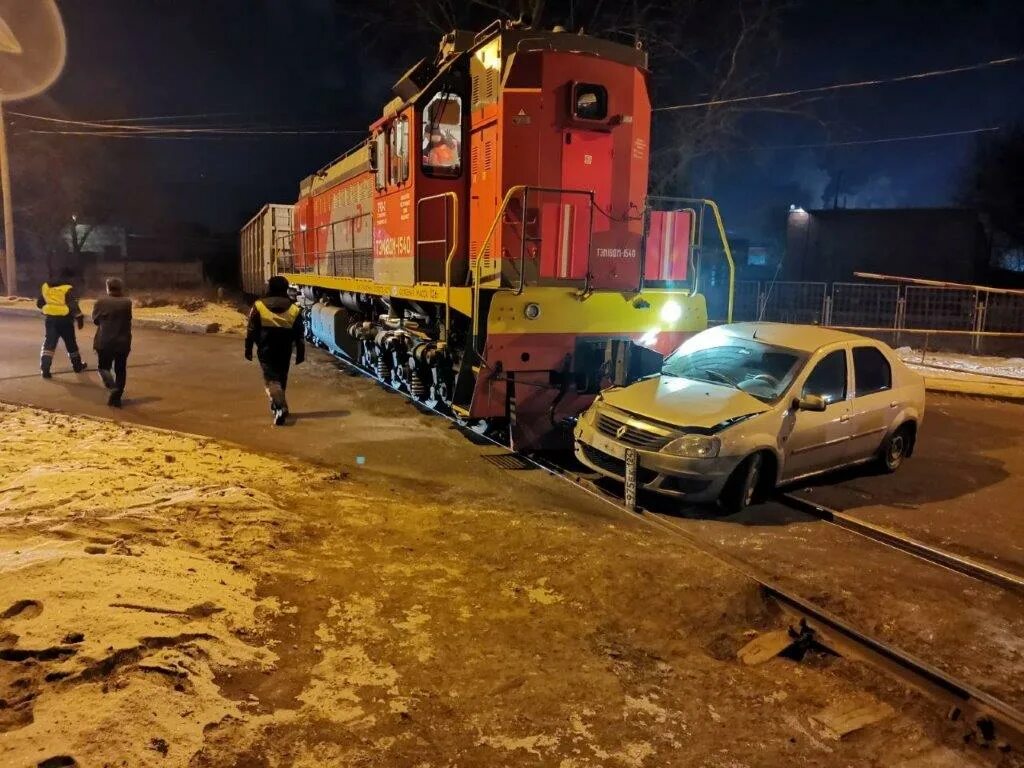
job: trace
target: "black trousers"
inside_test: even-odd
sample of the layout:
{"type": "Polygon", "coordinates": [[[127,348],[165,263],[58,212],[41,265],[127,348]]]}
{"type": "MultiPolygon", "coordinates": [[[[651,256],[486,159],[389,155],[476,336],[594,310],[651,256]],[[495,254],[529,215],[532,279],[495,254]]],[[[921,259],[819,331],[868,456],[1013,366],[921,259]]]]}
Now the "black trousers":
{"type": "Polygon", "coordinates": [[[41,366],[43,370],[49,370],[58,341],[63,340],[68,355],[73,365],[78,366],[81,362],[81,358],[75,332],[75,320],[69,316],[57,317],[49,316],[44,319],[44,340],[41,352],[41,366]]]}
{"type": "Polygon", "coordinates": [[[104,350],[97,350],[99,370],[108,372],[113,368],[114,381],[114,385],[112,389],[115,393],[120,394],[124,393],[126,382],[126,370],[129,351],[119,352],[104,350]]]}
{"type": "Polygon", "coordinates": [[[268,352],[259,353],[258,357],[265,385],[266,391],[274,409],[288,409],[285,393],[290,365],[291,353],[290,345],[286,350],[278,353],[268,352]]]}

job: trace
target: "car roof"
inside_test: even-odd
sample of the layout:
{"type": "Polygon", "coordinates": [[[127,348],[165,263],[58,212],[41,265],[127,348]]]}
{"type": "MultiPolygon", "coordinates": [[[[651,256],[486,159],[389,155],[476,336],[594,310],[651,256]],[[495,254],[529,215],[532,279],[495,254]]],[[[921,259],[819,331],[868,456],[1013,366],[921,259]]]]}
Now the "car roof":
{"type": "Polygon", "coordinates": [[[874,340],[853,334],[818,326],[764,322],[743,322],[716,326],[718,330],[736,338],[755,339],[765,343],[802,351],[811,352],[828,345],[841,342],[854,342],[875,344],[874,340]]]}

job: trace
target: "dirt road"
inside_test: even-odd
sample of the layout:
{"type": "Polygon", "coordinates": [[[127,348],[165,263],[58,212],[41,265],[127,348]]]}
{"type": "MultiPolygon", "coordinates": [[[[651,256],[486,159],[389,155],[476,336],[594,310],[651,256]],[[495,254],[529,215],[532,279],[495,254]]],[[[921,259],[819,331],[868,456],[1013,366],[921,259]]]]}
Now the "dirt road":
{"type": "MultiPolygon", "coordinates": [[[[736,651],[752,638],[783,625],[748,583],[718,564],[538,471],[508,470],[501,449],[481,447],[367,381],[347,376],[319,354],[296,372],[293,400],[300,422],[288,429],[270,430],[255,370],[241,359],[238,339],[139,333],[128,409],[111,413],[91,376],[63,375],[45,386],[34,375],[35,324],[0,317],[0,399],[119,418],[109,424],[16,408],[0,410],[0,699],[0,763],[31,766],[66,755],[85,765],[303,766],[338,765],[746,766],[815,765],[951,766],[1013,764],[1014,756],[962,750],[960,727],[944,723],[934,707],[855,664],[819,655],[749,667],[737,662],[736,651]],[[857,704],[886,716],[842,740],[833,740],[813,717],[828,706],[857,704]],[[188,429],[217,440],[149,431],[138,424],[188,429]]],[[[885,624],[884,607],[927,624],[915,606],[890,600],[895,584],[882,558],[857,572],[865,557],[845,541],[830,541],[809,521],[778,518],[766,507],[741,520],[678,519],[681,524],[785,572],[812,554],[850,566],[809,584],[885,624]]],[[[999,441],[967,457],[968,478],[936,477],[919,509],[939,500],[954,511],[1002,493],[1021,475],[1012,452],[999,441]]],[[[981,599],[979,615],[958,619],[951,635],[931,624],[932,649],[961,647],[964,630],[980,636],[992,611],[1021,611],[981,599]]],[[[912,599],[939,609],[950,587],[938,577],[920,583],[912,599]]],[[[1013,679],[1000,660],[1021,660],[1017,634],[990,672],[997,681],[1013,679]]],[[[873,495],[896,494],[885,478],[845,478],[873,495]]],[[[974,402],[942,403],[961,422],[976,419],[974,402]]],[[[906,468],[927,475],[924,450],[906,468]]],[[[943,436],[941,412],[925,427],[943,436]]]]}

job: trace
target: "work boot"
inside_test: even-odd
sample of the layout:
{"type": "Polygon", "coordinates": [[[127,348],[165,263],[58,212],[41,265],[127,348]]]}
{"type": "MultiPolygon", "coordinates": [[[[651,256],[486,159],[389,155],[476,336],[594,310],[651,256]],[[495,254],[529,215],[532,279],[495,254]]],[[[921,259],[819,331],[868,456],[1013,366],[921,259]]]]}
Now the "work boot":
{"type": "Polygon", "coordinates": [[[285,425],[288,413],[287,409],[283,408],[277,408],[274,413],[274,418],[273,422],[275,426],[280,426],[285,425]]]}
{"type": "Polygon", "coordinates": [[[112,390],[108,398],[108,406],[119,408],[122,407],[122,391],[112,390]]]}
{"type": "Polygon", "coordinates": [[[80,373],[87,369],[88,365],[83,361],[73,362],[73,371],[76,373],[80,373]]]}
{"type": "Polygon", "coordinates": [[[115,380],[110,370],[100,369],[99,374],[105,387],[109,390],[113,390],[115,387],[115,380]]]}
{"type": "Polygon", "coordinates": [[[41,374],[42,378],[47,379],[51,379],[52,375],[49,369],[48,368],[44,368],[42,369],[41,370],[41,374]]]}

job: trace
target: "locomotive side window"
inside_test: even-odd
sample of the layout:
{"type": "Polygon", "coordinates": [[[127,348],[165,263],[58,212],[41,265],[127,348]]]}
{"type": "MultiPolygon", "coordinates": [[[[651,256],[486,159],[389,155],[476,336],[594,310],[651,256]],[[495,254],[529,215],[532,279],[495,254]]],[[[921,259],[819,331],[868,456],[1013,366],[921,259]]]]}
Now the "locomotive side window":
{"type": "Polygon", "coordinates": [[[422,145],[422,169],[429,176],[450,178],[459,177],[461,170],[462,128],[462,101],[460,97],[448,91],[441,91],[433,97],[424,110],[422,145]]]}
{"type": "Polygon", "coordinates": [[[390,184],[396,185],[406,182],[409,176],[409,122],[407,117],[401,117],[395,121],[390,130],[390,184]]]}
{"type": "Polygon", "coordinates": [[[594,121],[606,120],[608,113],[608,96],[606,88],[600,85],[583,83],[575,83],[572,91],[573,103],[573,114],[576,119],[594,121]]]}
{"type": "Polygon", "coordinates": [[[388,157],[387,150],[388,142],[386,132],[382,130],[376,134],[374,141],[375,153],[375,184],[378,191],[384,189],[387,183],[388,157]]]}

